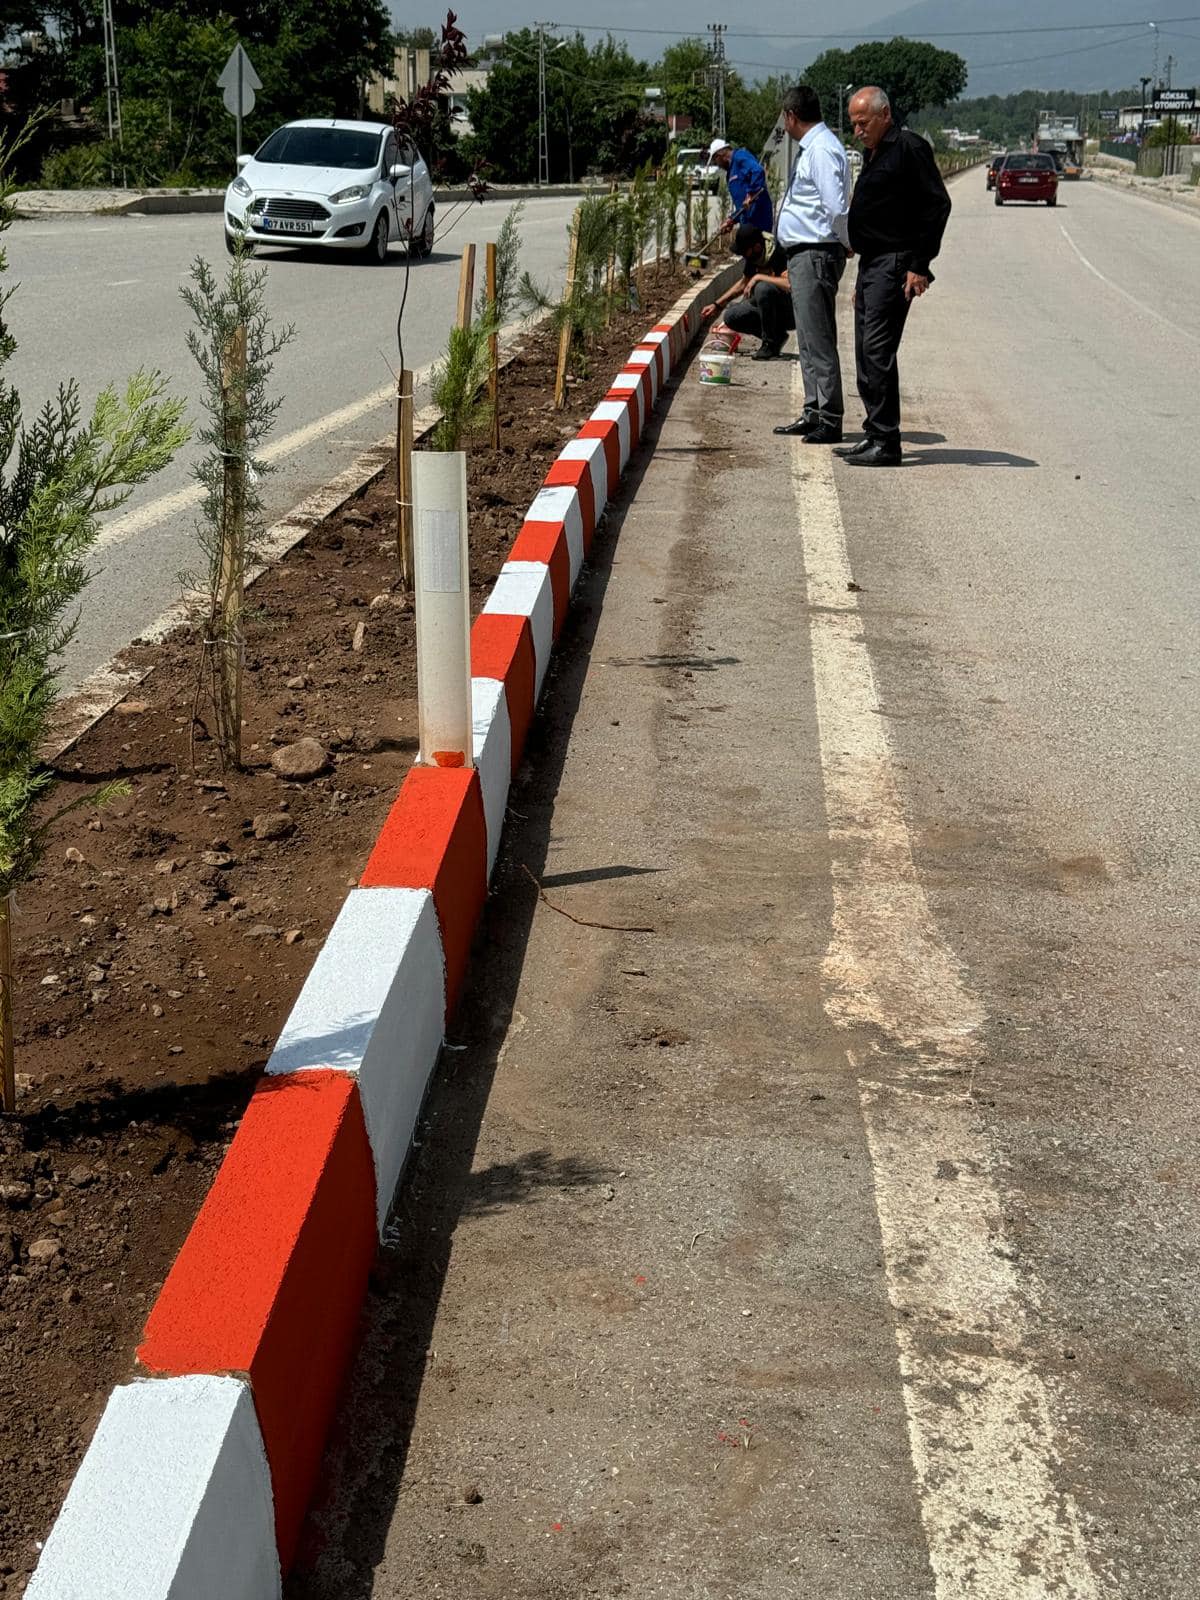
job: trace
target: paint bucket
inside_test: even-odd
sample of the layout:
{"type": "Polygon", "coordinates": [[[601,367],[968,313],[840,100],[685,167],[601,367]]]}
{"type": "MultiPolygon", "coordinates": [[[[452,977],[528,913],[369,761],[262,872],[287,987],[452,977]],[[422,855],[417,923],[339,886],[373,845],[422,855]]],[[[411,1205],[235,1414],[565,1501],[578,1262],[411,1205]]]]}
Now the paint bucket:
{"type": "Polygon", "coordinates": [[[735,358],[731,353],[703,348],[699,356],[699,380],[701,384],[730,386],[732,381],[732,370],[735,358]]]}

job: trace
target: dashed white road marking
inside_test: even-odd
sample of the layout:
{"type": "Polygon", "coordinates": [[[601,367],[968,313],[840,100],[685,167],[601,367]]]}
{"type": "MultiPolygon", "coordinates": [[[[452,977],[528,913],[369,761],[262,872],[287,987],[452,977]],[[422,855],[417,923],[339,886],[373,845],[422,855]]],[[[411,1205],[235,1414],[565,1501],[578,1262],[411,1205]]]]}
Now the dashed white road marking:
{"type": "MultiPolygon", "coordinates": [[[[835,1022],[872,1040],[851,1052],[860,1086],[921,1513],[938,1600],[1099,1600],[1072,1496],[1067,1491],[1046,1387],[1025,1356],[1028,1319],[1038,1295],[1006,1237],[1003,1200],[970,1088],[983,1048],[977,1036],[986,1016],[955,955],[942,939],[919,880],[852,580],[831,457],[822,449],[800,447],[793,454],[793,481],[806,569],[817,716],[832,853],[833,930],[823,969],[826,1011],[835,1022]]],[[[803,405],[799,365],[793,370],[797,404],[803,405]]]]}
{"type": "Polygon", "coordinates": [[[1083,266],[1110,290],[1125,300],[1141,314],[1157,322],[1169,330],[1175,336],[1181,336],[1193,343],[1200,344],[1200,338],[1146,304],[1109,278],[1085,256],[1065,226],[1060,223],[1060,232],[1083,266]]]}
{"type": "Polygon", "coordinates": [[[139,285],[144,280],[138,279],[129,279],[125,280],[117,280],[109,282],[106,286],[114,288],[139,285]]]}

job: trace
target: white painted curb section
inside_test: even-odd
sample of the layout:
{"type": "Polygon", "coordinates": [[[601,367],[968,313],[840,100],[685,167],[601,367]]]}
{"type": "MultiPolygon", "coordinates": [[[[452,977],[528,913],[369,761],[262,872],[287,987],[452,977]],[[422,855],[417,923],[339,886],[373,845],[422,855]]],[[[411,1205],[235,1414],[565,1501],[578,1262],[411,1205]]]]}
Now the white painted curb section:
{"type": "Polygon", "coordinates": [[[587,461],[593,490],[595,521],[597,529],[606,506],[609,492],[606,457],[602,440],[574,438],[565,444],[559,454],[558,460],[587,461]]]}
{"type": "Polygon", "coordinates": [[[606,400],[599,403],[591,414],[590,420],[601,422],[616,422],[620,444],[620,469],[623,474],[631,453],[629,408],[624,402],[606,400]]]}
{"type": "Polygon", "coordinates": [[[323,1068],[356,1075],[375,1166],[377,1219],[381,1234],[443,1039],[445,1016],[444,962],[437,916],[429,889],[355,888],[347,897],[281,1033],[265,1070],[273,1076],[323,1068]]]}
{"type": "Polygon", "coordinates": [[[196,1376],[140,1382],[114,1390],[26,1591],[29,1600],[273,1600],[281,1591],[269,1470],[248,1385],[231,1377],[196,1376]]]}
{"type": "Polygon", "coordinates": [[[584,559],[584,542],[582,516],[577,489],[566,486],[544,486],[538,492],[525,515],[524,522],[543,522],[563,525],[569,553],[570,584],[573,589],[584,559]]]}
{"type": "Polygon", "coordinates": [[[512,733],[504,685],[499,679],[474,677],[471,681],[473,717],[473,756],[480,780],[485,817],[487,844],[487,877],[490,881],[500,843],[512,770],[512,733]]]}
{"type": "Polygon", "coordinates": [[[504,564],[483,610],[488,614],[525,616],[529,619],[535,655],[535,680],[534,703],[538,701],[550,659],[554,635],[554,611],[553,592],[549,566],[539,562],[509,561],[504,564]]]}

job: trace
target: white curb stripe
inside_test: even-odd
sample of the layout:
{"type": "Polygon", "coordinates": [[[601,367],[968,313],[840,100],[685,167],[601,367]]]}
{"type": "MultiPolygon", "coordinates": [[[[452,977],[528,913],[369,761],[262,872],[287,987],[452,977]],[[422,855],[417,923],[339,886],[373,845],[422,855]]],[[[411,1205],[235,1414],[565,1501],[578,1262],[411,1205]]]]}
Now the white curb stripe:
{"type": "Polygon", "coordinates": [[[626,402],[605,400],[599,403],[591,415],[590,420],[601,422],[617,422],[620,444],[620,469],[623,474],[631,453],[631,426],[628,406],[626,402]]]}
{"type": "Polygon", "coordinates": [[[504,684],[499,679],[474,677],[471,681],[473,716],[473,754],[481,785],[487,836],[487,876],[490,881],[501,838],[512,769],[512,735],[504,684]]]}
{"type": "Polygon", "coordinates": [[[272,1076],[323,1068],[356,1075],[376,1173],[376,1211],[381,1234],[445,1032],[444,962],[438,921],[430,890],[375,887],[351,890],[291,1012],[265,1070],[272,1076]]]}
{"type": "Polygon", "coordinates": [[[562,523],[567,541],[569,557],[570,587],[574,586],[583,562],[584,547],[582,513],[577,490],[567,485],[542,486],[523,518],[525,522],[562,523]]]}
{"type": "Polygon", "coordinates": [[[29,1600],[272,1600],[281,1590],[269,1470],[248,1384],[230,1377],[197,1376],[135,1383],[114,1389],[26,1591],[29,1600]]]}
{"type": "Polygon", "coordinates": [[[642,350],[633,350],[626,363],[627,367],[646,369],[649,373],[651,385],[651,406],[655,404],[659,396],[660,384],[659,364],[655,352],[642,350]]]}
{"type": "Polygon", "coordinates": [[[548,566],[539,562],[510,562],[505,563],[483,609],[485,613],[523,616],[529,619],[535,654],[535,682],[534,699],[536,705],[549,663],[554,634],[553,590],[548,566]]]}
{"type": "MultiPolygon", "coordinates": [[[[953,951],[944,943],[918,876],[850,568],[831,457],[826,451],[793,451],[793,481],[803,544],[818,725],[832,852],[833,931],[823,968],[826,1011],[839,1026],[873,1029],[878,1038],[855,1064],[865,1075],[860,1084],[911,1447],[938,1600],[1097,1600],[1074,1499],[1065,1488],[1048,1393],[1025,1349],[1029,1309],[1038,1291],[1025,1266],[1018,1275],[1005,1231],[1005,1203],[969,1087],[983,1051],[976,1034],[987,1018],[953,951]]],[[[802,382],[798,365],[792,382],[800,403],[802,382]]]]}
{"type": "Polygon", "coordinates": [[[584,461],[588,463],[592,486],[595,512],[595,524],[599,524],[604,511],[609,493],[607,461],[602,440],[577,438],[565,444],[558,459],[570,461],[584,461]]]}

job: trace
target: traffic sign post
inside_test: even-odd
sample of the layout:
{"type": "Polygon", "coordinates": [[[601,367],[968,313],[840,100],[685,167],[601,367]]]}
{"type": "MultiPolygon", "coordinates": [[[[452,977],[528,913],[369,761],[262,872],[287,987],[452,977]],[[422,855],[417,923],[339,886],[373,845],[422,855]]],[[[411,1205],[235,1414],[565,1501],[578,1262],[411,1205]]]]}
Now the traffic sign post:
{"type": "Polygon", "coordinates": [[[243,118],[251,113],[255,105],[255,91],[262,88],[262,84],[243,47],[239,42],[234,48],[217,80],[217,85],[222,89],[224,104],[227,110],[236,119],[236,155],[240,157],[242,150],[242,130],[243,118]]]}

